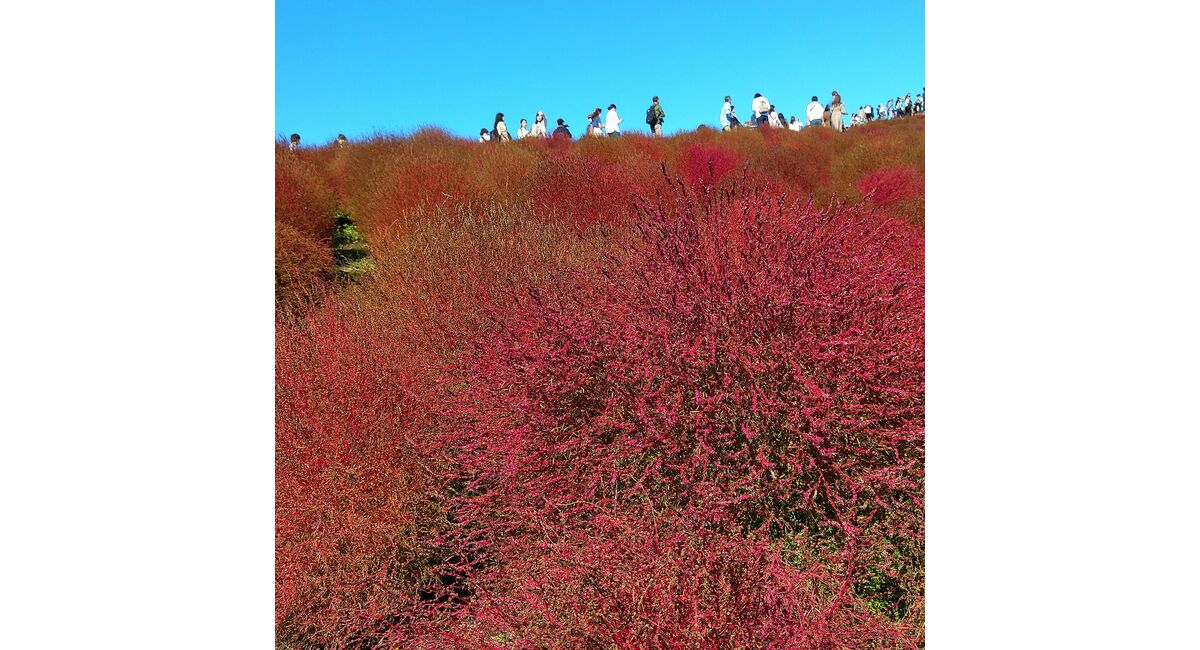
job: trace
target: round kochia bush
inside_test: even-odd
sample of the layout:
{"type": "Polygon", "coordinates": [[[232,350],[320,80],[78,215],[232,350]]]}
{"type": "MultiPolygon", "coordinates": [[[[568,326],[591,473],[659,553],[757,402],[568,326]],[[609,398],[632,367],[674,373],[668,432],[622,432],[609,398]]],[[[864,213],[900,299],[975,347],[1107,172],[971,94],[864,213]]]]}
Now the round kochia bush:
{"type": "Polygon", "coordinates": [[[525,552],[529,541],[555,535],[608,509],[634,506],[679,512],[696,521],[724,522],[776,537],[805,533],[846,540],[893,510],[919,512],[923,461],[923,262],[921,236],[904,223],[856,207],[786,204],[748,189],[690,191],[679,185],[655,202],[638,201],[640,237],[595,272],[569,274],[550,289],[532,292],[495,316],[497,325],[474,343],[452,379],[447,432],[461,470],[456,520],[469,523],[469,535],[479,555],[525,552]]]}

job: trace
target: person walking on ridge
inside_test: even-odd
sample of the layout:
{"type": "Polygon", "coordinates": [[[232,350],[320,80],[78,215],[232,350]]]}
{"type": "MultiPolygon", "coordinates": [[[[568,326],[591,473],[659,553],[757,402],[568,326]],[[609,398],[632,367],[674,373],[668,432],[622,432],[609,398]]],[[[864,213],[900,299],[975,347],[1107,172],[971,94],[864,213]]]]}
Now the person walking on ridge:
{"type": "Polygon", "coordinates": [[[588,123],[585,134],[587,136],[603,137],[603,130],[600,117],[601,111],[599,107],[596,107],[593,111],[586,116],[588,123]]]}
{"type": "Polygon", "coordinates": [[[817,97],[812,95],[812,99],[806,110],[807,126],[821,126],[824,110],[817,97]]]}
{"type": "Polygon", "coordinates": [[[565,123],[563,118],[557,118],[557,126],[552,135],[557,138],[564,137],[569,140],[573,137],[565,123]]]}
{"type": "Polygon", "coordinates": [[[651,105],[647,111],[647,123],[651,128],[653,135],[661,137],[663,133],[663,129],[662,125],[665,120],[665,112],[659,102],[659,96],[653,96],[651,105]]]}
{"type": "Polygon", "coordinates": [[[722,131],[728,131],[732,129],[732,124],[730,118],[733,109],[730,96],[725,96],[723,105],[721,111],[719,121],[722,131]]]}
{"type": "Polygon", "coordinates": [[[756,93],[752,102],[752,107],[754,118],[755,126],[761,126],[767,122],[770,109],[770,104],[768,100],[760,94],[756,93]]]}
{"type": "Polygon", "coordinates": [[[839,93],[835,89],[832,93],[832,100],[830,108],[832,125],[835,132],[842,132],[845,128],[843,120],[843,115],[846,111],[839,93]]]}
{"type": "Polygon", "coordinates": [[[623,120],[618,114],[616,105],[611,103],[605,116],[605,135],[609,137],[621,135],[620,128],[620,124],[623,120]]]}

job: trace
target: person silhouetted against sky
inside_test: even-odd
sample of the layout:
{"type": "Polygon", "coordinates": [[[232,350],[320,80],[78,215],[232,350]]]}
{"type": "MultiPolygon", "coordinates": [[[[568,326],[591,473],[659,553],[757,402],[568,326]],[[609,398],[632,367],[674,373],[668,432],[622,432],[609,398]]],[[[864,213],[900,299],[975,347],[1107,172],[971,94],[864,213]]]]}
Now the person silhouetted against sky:
{"type": "Polygon", "coordinates": [[[534,124],[531,133],[531,135],[545,138],[549,136],[547,129],[546,117],[545,117],[544,112],[539,110],[535,116],[534,124]]]}
{"type": "Polygon", "coordinates": [[[508,132],[504,121],[504,117],[503,113],[497,113],[495,119],[492,137],[498,142],[506,142],[511,140],[511,136],[508,132]]]}
{"type": "Polygon", "coordinates": [[[563,118],[557,118],[557,127],[553,133],[553,137],[564,137],[568,139],[572,139],[572,135],[569,130],[568,127],[563,118]]]}
{"type": "Polygon", "coordinates": [[[831,122],[834,130],[841,133],[844,129],[843,115],[847,112],[841,97],[835,89],[832,93],[832,100],[830,104],[831,122]]]}
{"type": "Polygon", "coordinates": [[[491,139],[489,132],[486,128],[481,128],[479,139],[479,142],[482,143],[489,142],[491,139]]]}
{"type": "Polygon", "coordinates": [[[343,134],[338,134],[336,141],[336,146],[339,148],[344,148],[347,143],[347,137],[343,134]]]}
{"type": "Polygon", "coordinates": [[[603,137],[604,133],[601,117],[601,109],[597,106],[587,116],[588,125],[586,131],[586,136],[603,137]]]}
{"type": "Polygon", "coordinates": [[[824,109],[816,96],[812,96],[811,103],[807,106],[806,110],[807,126],[819,126],[821,125],[824,109]]]}
{"type": "Polygon", "coordinates": [[[770,109],[770,103],[765,97],[758,93],[756,93],[752,102],[752,109],[756,126],[761,126],[767,122],[770,109]]]}
{"type": "Polygon", "coordinates": [[[616,104],[610,104],[605,117],[605,134],[608,136],[621,136],[620,124],[624,120],[618,116],[616,104]]]}
{"type": "Polygon", "coordinates": [[[299,133],[294,133],[290,135],[289,144],[289,151],[295,151],[299,148],[301,139],[299,133]]]}
{"type": "Polygon", "coordinates": [[[723,105],[720,114],[719,122],[722,131],[727,131],[731,130],[731,123],[729,118],[732,111],[731,96],[725,96],[723,105]]]}
{"type": "Polygon", "coordinates": [[[652,133],[657,136],[661,136],[663,132],[663,123],[665,120],[665,112],[660,104],[658,96],[653,96],[651,105],[647,111],[647,124],[650,125],[652,133]]]}
{"type": "Polygon", "coordinates": [[[924,91],[918,93],[914,100],[914,108],[915,112],[920,113],[924,113],[925,108],[924,97],[924,91]]]}
{"type": "Polygon", "coordinates": [[[781,118],[774,105],[770,105],[768,115],[768,125],[774,128],[781,128],[785,126],[781,118]]]}

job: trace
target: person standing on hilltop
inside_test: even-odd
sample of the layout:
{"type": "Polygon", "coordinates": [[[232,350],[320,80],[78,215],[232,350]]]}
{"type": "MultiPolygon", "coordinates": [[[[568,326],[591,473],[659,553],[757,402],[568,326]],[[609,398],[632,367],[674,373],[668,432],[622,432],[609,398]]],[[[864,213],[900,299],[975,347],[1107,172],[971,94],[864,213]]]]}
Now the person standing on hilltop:
{"type": "Polygon", "coordinates": [[[517,139],[520,140],[525,138],[529,136],[530,131],[527,126],[527,120],[523,118],[520,121],[517,135],[517,139]]]}
{"type": "Polygon", "coordinates": [[[495,119],[493,133],[493,138],[499,142],[507,142],[511,140],[511,136],[508,132],[504,121],[504,117],[503,113],[497,113],[495,119]]]}
{"type": "Polygon", "coordinates": [[[486,128],[481,128],[479,140],[477,140],[481,143],[485,143],[491,140],[490,134],[486,128]]]}
{"type": "Polygon", "coordinates": [[[301,139],[299,133],[294,133],[290,135],[289,144],[289,151],[295,151],[299,148],[301,139]]]}
{"type": "Polygon", "coordinates": [[[779,128],[783,126],[781,119],[774,105],[770,105],[768,116],[768,126],[775,128],[779,128]]]}
{"type": "Polygon", "coordinates": [[[665,112],[659,102],[659,96],[653,96],[651,105],[647,110],[647,123],[651,128],[652,133],[657,136],[662,136],[662,125],[665,120],[665,112]]]}
{"type": "Polygon", "coordinates": [[[605,134],[610,137],[621,135],[620,128],[620,124],[624,120],[618,116],[616,104],[610,104],[605,117],[605,134]]]}
{"type": "Polygon", "coordinates": [[[768,114],[770,110],[770,103],[765,97],[758,93],[755,93],[752,103],[752,108],[755,126],[761,126],[768,121],[768,114]]]}
{"type": "Polygon", "coordinates": [[[817,97],[818,96],[812,96],[810,103],[806,109],[807,126],[820,126],[824,110],[817,97]]]}
{"type": "Polygon", "coordinates": [[[602,121],[600,117],[601,113],[601,109],[597,106],[592,112],[587,115],[588,125],[585,134],[586,136],[601,137],[604,135],[602,121]]]}
{"type": "Polygon", "coordinates": [[[557,126],[552,135],[557,138],[564,137],[569,140],[573,137],[565,123],[563,118],[557,118],[557,126]]]}
{"type": "Polygon", "coordinates": [[[343,134],[338,134],[336,141],[336,146],[340,149],[344,148],[347,143],[347,137],[343,134]]]}
{"type": "Polygon", "coordinates": [[[547,129],[546,118],[543,111],[539,110],[535,116],[534,124],[530,135],[535,136],[539,136],[543,138],[549,137],[547,129]]]}
{"type": "Polygon", "coordinates": [[[730,118],[732,111],[731,96],[725,96],[723,106],[721,110],[719,121],[722,131],[728,131],[732,129],[730,118]]]}
{"type": "Polygon", "coordinates": [[[802,127],[802,122],[797,119],[795,115],[792,115],[789,122],[788,126],[789,130],[794,131],[800,131],[802,127]]]}
{"type": "Polygon", "coordinates": [[[847,112],[839,94],[835,89],[832,93],[832,99],[830,107],[831,118],[833,129],[838,132],[844,131],[843,114],[847,112]]]}

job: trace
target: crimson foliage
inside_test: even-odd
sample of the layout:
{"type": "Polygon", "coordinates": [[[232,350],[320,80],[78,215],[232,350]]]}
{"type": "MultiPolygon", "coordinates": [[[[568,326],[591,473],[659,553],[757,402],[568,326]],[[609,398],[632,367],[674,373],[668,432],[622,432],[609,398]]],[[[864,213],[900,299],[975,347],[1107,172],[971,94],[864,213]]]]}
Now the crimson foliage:
{"type": "MultiPolygon", "coordinates": [[[[604,514],[646,508],[697,524],[809,545],[808,562],[832,549],[853,566],[865,529],[886,525],[891,535],[913,534],[919,527],[923,458],[923,286],[921,238],[910,226],[855,206],[792,204],[746,189],[690,191],[678,184],[666,198],[638,204],[640,239],[612,255],[598,272],[577,272],[493,315],[498,325],[478,339],[447,381],[445,443],[460,468],[455,508],[465,562],[456,568],[479,600],[514,597],[509,567],[545,552],[591,526],[604,514]]],[[[620,592],[598,588],[597,599],[621,599],[620,592]]],[[[541,630],[555,629],[543,611],[541,630]]]]}

